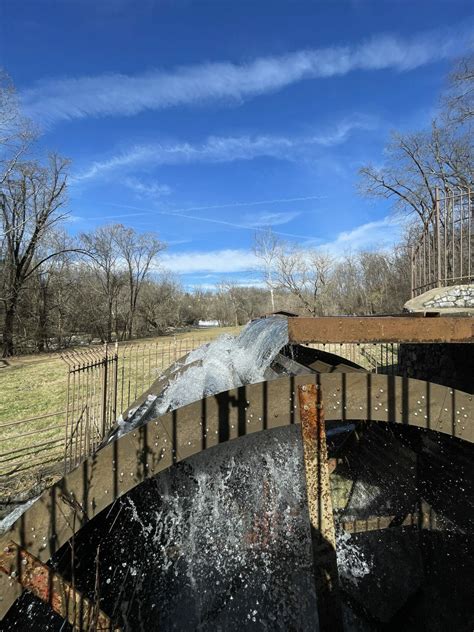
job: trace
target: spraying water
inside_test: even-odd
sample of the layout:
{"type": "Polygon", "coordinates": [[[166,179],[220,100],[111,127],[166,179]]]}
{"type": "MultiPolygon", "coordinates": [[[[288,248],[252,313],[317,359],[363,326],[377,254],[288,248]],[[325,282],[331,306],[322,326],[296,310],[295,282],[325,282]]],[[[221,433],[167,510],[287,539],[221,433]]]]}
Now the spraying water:
{"type": "Polygon", "coordinates": [[[126,421],[119,420],[119,436],[142,424],[146,419],[159,416],[200,399],[244,385],[257,383],[265,380],[265,372],[281,349],[288,343],[288,327],[286,319],[268,318],[250,322],[238,336],[224,335],[208,344],[200,347],[189,354],[181,367],[189,367],[172,379],[163,393],[158,397],[151,395],[140,408],[133,410],[126,421]]]}
{"type": "MultiPolygon", "coordinates": [[[[318,622],[301,440],[298,426],[292,426],[241,438],[201,453],[161,473],[127,495],[108,517],[100,532],[107,533],[107,540],[102,547],[104,557],[99,573],[102,579],[101,596],[109,603],[116,602],[115,596],[119,588],[128,598],[121,611],[125,631],[178,630],[224,631],[233,630],[318,630],[318,622]]],[[[89,536],[86,543],[87,551],[95,549],[89,536]]]]}
{"type": "Polygon", "coordinates": [[[286,320],[274,318],[254,321],[248,324],[238,336],[223,336],[212,342],[208,346],[202,347],[190,353],[186,361],[187,365],[200,360],[200,365],[191,367],[171,384],[162,398],[155,405],[156,414],[161,414],[208,396],[247,384],[253,384],[264,380],[264,373],[282,347],[288,343],[288,328],[286,320]]]}

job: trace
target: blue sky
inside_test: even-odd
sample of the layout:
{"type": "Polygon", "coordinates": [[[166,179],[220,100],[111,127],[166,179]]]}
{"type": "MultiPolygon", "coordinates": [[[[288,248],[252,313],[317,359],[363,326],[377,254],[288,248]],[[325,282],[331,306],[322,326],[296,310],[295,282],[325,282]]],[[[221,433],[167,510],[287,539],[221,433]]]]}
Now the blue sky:
{"type": "Polygon", "coordinates": [[[363,199],[356,192],[358,167],[368,162],[381,165],[390,131],[417,129],[426,126],[436,109],[452,59],[473,48],[474,20],[471,1],[335,0],[331,1],[277,0],[4,0],[0,4],[0,63],[15,81],[25,112],[42,126],[41,145],[72,158],[70,197],[71,231],[87,231],[107,221],[118,221],[141,230],[155,230],[169,245],[162,265],[181,275],[186,286],[209,286],[224,278],[246,283],[255,279],[252,243],[255,231],[270,226],[284,238],[305,245],[316,245],[338,252],[388,245],[399,233],[386,204],[363,199]]]}

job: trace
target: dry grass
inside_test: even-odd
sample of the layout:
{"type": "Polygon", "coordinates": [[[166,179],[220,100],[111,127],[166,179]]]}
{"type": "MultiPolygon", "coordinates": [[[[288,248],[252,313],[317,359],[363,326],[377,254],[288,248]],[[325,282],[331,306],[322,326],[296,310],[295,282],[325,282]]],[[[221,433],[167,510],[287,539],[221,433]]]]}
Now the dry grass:
{"type": "MultiPolygon", "coordinates": [[[[63,410],[65,407],[67,367],[58,353],[20,356],[7,360],[0,361],[0,423],[34,416],[46,413],[63,410]]],[[[126,344],[131,346],[146,345],[159,342],[167,343],[172,341],[192,338],[204,342],[212,340],[225,333],[235,334],[240,331],[240,327],[233,327],[198,329],[173,336],[166,336],[136,340],[126,344]]],[[[84,347],[77,347],[76,351],[84,350],[84,347]]]]}
{"type": "MultiPolygon", "coordinates": [[[[0,479],[0,500],[9,497],[17,497],[24,490],[43,486],[43,478],[49,479],[49,474],[54,471],[56,478],[58,473],[57,463],[64,457],[65,415],[67,392],[67,366],[58,354],[42,354],[33,356],[20,356],[4,362],[0,370],[0,479]],[[57,413],[40,419],[36,417],[50,413],[57,413]],[[7,425],[16,420],[23,420],[16,425],[7,425]],[[48,442],[55,442],[47,446],[40,445],[48,442]]],[[[182,354],[223,334],[237,334],[240,327],[202,329],[184,332],[177,335],[138,340],[126,344],[127,352],[122,344],[119,349],[119,355],[126,353],[127,357],[120,366],[124,368],[129,392],[119,386],[119,407],[127,408],[128,398],[132,401],[151,385],[160,370],[164,369],[182,354]],[[141,357],[149,348],[153,348],[153,358],[149,353],[143,361],[141,357]]],[[[75,350],[83,352],[84,346],[75,350]]]]}

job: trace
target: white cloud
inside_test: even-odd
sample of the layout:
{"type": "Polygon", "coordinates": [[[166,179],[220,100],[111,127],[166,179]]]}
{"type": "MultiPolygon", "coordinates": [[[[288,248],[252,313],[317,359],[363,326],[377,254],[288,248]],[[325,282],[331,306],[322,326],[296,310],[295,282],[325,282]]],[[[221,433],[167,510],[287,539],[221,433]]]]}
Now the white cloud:
{"type": "Polygon", "coordinates": [[[204,252],[195,252],[191,251],[187,252],[174,254],[166,253],[161,256],[160,261],[161,267],[179,274],[202,272],[227,273],[249,271],[256,267],[257,263],[257,259],[251,251],[240,249],[223,249],[223,250],[204,252]]]}
{"type": "Polygon", "coordinates": [[[150,197],[155,198],[171,194],[171,187],[155,182],[144,182],[134,177],[127,177],[121,182],[130,189],[135,192],[138,197],[150,197]]]}
{"type": "Polygon", "coordinates": [[[402,230],[402,224],[393,217],[386,217],[381,220],[365,223],[349,231],[340,232],[334,240],[320,244],[319,247],[337,256],[352,251],[379,249],[389,248],[399,242],[402,230]]]}
{"type": "Polygon", "coordinates": [[[327,147],[345,142],[353,130],[372,130],[377,124],[373,118],[360,115],[355,115],[338,123],[334,128],[318,134],[299,137],[271,136],[210,137],[200,144],[193,144],[185,142],[164,144],[160,143],[137,145],[106,160],[94,162],[91,166],[74,177],[77,182],[104,176],[117,170],[134,169],[145,166],[174,165],[196,163],[216,163],[240,160],[251,160],[258,157],[271,157],[283,159],[293,159],[297,153],[314,146],[322,146],[327,147]]]}
{"type": "Polygon", "coordinates": [[[341,76],[353,71],[362,70],[366,71],[391,69],[402,72],[439,60],[458,55],[464,50],[472,47],[472,30],[470,26],[459,26],[421,33],[414,37],[408,38],[387,35],[374,37],[357,45],[302,50],[279,56],[257,58],[247,63],[238,64],[229,62],[208,63],[178,68],[172,71],[155,70],[133,76],[115,73],[86,77],[41,80],[21,94],[23,105],[29,115],[47,122],[98,116],[123,115],[130,116],[146,110],[153,110],[219,100],[243,100],[257,95],[274,92],[301,80],[341,76]]]}
{"type": "MultiPolygon", "coordinates": [[[[254,271],[260,262],[251,250],[239,249],[224,249],[206,252],[192,251],[172,254],[168,252],[161,256],[160,262],[162,267],[176,273],[183,274],[208,273],[225,274],[254,271]]],[[[390,247],[396,244],[400,238],[402,226],[390,216],[381,220],[365,223],[349,231],[341,231],[333,241],[319,242],[316,247],[338,257],[349,252],[356,252],[362,250],[376,250],[390,247]]],[[[308,247],[312,245],[312,241],[309,237],[306,243],[308,247]]]]}
{"type": "Polygon", "coordinates": [[[259,228],[280,225],[287,223],[298,217],[301,213],[288,211],[289,212],[267,212],[256,214],[245,214],[242,218],[243,225],[248,228],[259,228]]]}

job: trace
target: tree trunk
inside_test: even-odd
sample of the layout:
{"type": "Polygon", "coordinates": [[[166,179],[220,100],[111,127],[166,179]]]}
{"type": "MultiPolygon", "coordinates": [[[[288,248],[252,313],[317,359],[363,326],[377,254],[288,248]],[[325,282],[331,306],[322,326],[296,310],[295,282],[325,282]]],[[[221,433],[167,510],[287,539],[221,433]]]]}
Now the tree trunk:
{"type": "Polygon", "coordinates": [[[128,331],[128,339],[131,340],[133,335],[134,314],[134,311],[132,307],[131,306],[129,314],[128,331]]]}
{"type": "Polygon", "coordinates": [[[113,313],[113,305],[112,301],[109,301],[108,306],[107,324],[106,335],[106,341],[111,343],[112,339],[112,335],[113,313]]]}
{"type": "Polygon", "coordinates": [[[276,312],[275,307],[274,295],[274,291],[273,287],[270,287],[271,304],[272,308],[272,312],[276,312]]]}
{"type": "Polygon", "coordinates": [[[18,296],[10,300],[6,308],[3,329],[2,357],[8,357],[14,355],[14,340],[13,336],[14,332],[14,322],[18,296]]]}
{"type": "Polygon", "coordinates": [[[48,324],[47,295],[47,286],[41,284],[40,289],[41,298],[39,308],[38,322],[37,343],[37,348],[38,352],[43,352],[48,346],[48,341],[47,328],[48,324]]]}

